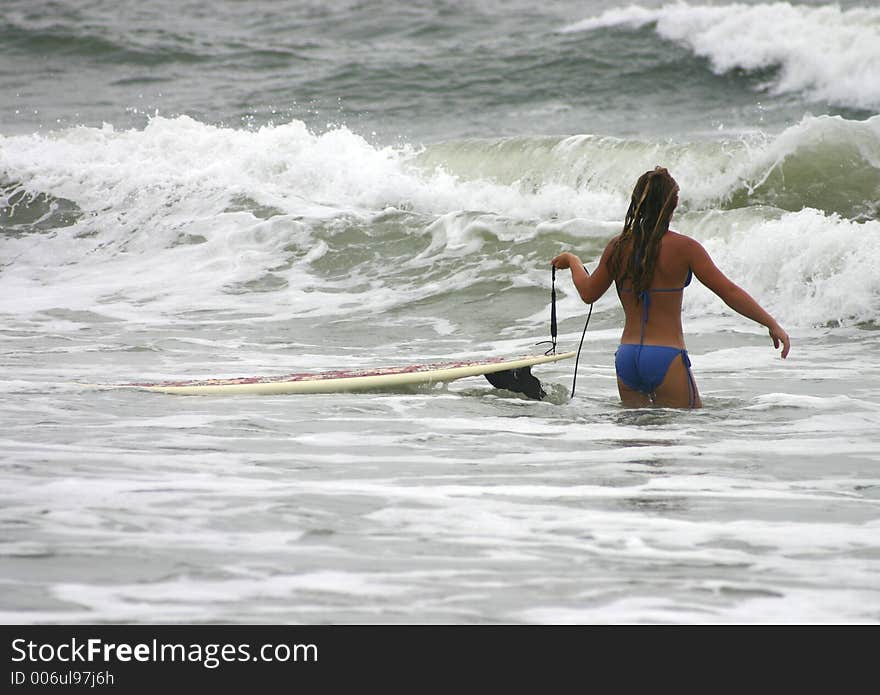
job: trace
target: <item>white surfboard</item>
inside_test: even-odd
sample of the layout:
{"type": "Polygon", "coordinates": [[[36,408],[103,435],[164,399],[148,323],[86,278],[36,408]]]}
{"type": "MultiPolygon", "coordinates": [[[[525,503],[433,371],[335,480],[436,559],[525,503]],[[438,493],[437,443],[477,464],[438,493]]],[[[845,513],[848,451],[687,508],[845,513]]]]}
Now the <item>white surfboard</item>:
{"type": "Polygon", "coordinates": [[[273,376],[146,383],[113,384],[110,388],[130,388],[148,391],[180,395],[289,394],[310,394],[393,388],[399,386],[447,382],[467,377],[519,369],[574,357],[575,351],[553,355],[527,356],[513,359],[495,358],[472,361],[437,363],[373,369],[290,374],[281,376],[273,376]]]}

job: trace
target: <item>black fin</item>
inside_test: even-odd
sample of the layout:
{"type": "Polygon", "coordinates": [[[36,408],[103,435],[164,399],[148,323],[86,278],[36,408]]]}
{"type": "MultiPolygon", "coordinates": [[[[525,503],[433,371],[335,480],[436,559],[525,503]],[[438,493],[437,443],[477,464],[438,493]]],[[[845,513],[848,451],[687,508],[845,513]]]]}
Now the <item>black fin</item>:
{"type": "Polygon", "coordinates": [[[489,373],[483,375],[494,387],[524,394],[528,397],[537,400],[542,400],[546,395],[539,380],[531,374],[530,367],[526,367],[489,373]]]}

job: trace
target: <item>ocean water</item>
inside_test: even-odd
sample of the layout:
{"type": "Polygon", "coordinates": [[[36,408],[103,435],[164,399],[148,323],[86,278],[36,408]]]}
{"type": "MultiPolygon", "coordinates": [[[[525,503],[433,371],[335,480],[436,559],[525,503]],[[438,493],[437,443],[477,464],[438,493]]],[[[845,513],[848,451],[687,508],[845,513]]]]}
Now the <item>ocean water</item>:
{"type": "MultiPolygon", "coordinates": [[[[879,623],[880,600],[880,8],[869,2],[442,1],[176,2],[6,0],[0,28],[0,621],[7,623],[879,623]],[[607,240],[619,231],[634,179],[657,163],[668,167],[683,189],[673,227],[703,242],[719,266],[777,317],[794,339],[790,358],[781,361],[762,328],[735,314],[697,281],[684,294],[685,335],[705,407],[698,412],[620,407],[612,362],[623,318],[613,291],[595,303],[572,397],[572,360],[534,368],[551,396],[541,403],[494,389],[482,379],[382,392],[303,396],[178,397],[80,384],[278,374],[535,353],[549,336],[550,257],[572,249],[592,268],[607,240]]],[[[587,310],[563,275],[559,291],[560,349],[577,349],[587,310]]]]}

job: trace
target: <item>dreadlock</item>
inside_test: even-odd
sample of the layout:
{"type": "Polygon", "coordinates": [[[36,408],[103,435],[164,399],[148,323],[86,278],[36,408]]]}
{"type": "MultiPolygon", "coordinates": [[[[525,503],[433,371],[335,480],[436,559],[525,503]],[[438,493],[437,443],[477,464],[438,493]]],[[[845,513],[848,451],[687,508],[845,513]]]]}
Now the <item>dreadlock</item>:
{"type": "Polygon", "coordinates": [[[633,293],[637,300],[642,292],[650,287],[656,263],[660,241],[668,229],[670,220],[677,203],[676,195],[679,187],[666,168],[657,166],[654,170],[644,173],[638,180],[633,190],[631,202],[626,215],[623,230],[609,258],[609,264],[613,276],[617,281],[628,280],[632,283],[633,293]]]}

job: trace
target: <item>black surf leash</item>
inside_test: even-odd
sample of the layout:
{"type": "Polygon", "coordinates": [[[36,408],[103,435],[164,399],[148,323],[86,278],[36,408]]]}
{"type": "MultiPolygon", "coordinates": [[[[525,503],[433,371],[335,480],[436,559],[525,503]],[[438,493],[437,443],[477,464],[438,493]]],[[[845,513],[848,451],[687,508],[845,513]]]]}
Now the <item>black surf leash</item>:
{"type": "MultiPolygon", "coordinates": [[[[551,340],[535,343],[538,345],[550,343],[551,346],[544,354],[548,356],[556,354],[557,341],[557,332],[556,291],[555,287],[556,273],[556,267],[551,265],[551,315],[550,322],[551,340]]],[[[589,324],[593,308],[593,304],[591,303],[576,356],[576,360],[575,364],[570,398],[574,397],[577,375],[577,370],[580,356],[587,328],[589,324]]]]}
{"type": "Polygon", "coordinates": [[[550,343],[551,347],[545,352],[545,356],[555,355],[557,346],[557,324],[556,301],[556,291],[555,287],[556,273],[556,267],[551,265],[551,314],[550,323],[551,341],[541,341],[535,344],[540,345],[550,343]]]}
{"type": "Polygon", "coordinates": [[[587,328],[589,324],[593,308],[592,302],[589,306],[589,310],[578,349],[575,364],[570,398],[573,398],[575,391],[575,387],[577,376],[577,372],[578,364],[587,328]]]}

